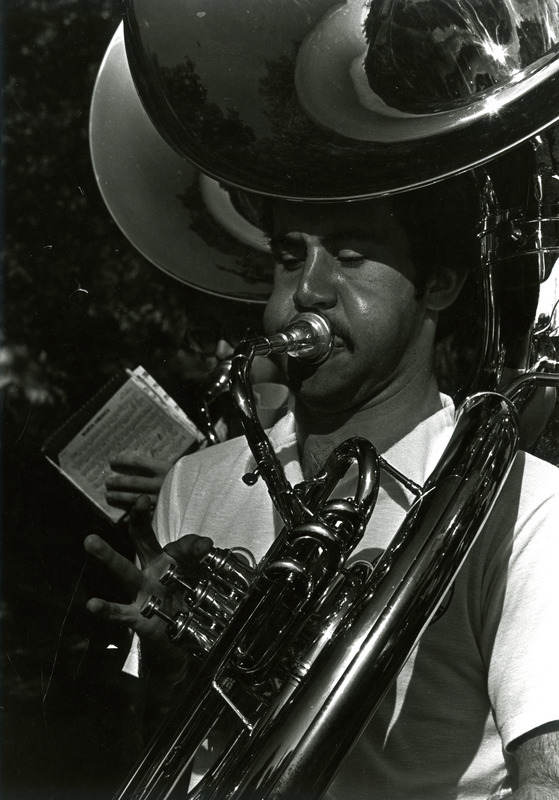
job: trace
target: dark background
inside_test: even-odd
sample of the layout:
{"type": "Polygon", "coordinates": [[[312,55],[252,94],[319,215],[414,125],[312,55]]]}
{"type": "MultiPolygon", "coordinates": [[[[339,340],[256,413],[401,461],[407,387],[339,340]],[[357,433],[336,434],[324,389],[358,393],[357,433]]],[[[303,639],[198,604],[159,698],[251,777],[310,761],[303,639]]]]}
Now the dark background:
{"type": "Polygon", "coordinates": [[[3,158],[4,162],[3,315],[0,366],[2,397],[2,634],[1,795],[4,800],[62,798],[75,800],[111,797],[136,756],[138,722],[136,681],[120,673],[127,645],[126,634],[95,623],[83,606],[90,595],[113,597],[117,589],[86,557],[81,544],[88,533],[98,532],[125,553],[129,551],[125,525],[113,526],[96,517],[87,503],[45,461],[39,449],[47,436],[121,368],[142,365],[190,412],[208,367],[201,351],[213,352],[217,338],[247,325],[258,326],[260,308],[221,301],[185,287],[161,273],[139,256],[113,223],[99,195],[90,163],[87,132],[89,104],[97,68],[121,16],[120,0],[9,0],[3,3],[3,158]]]}
{"type": "MultiPolygon", "coordinates": [[[[0,608],[2,627],[1,797],[5,800],[90,799],[110,797],[137,756],[138,721],[142,704],[134,679],[120,673],[127,647],[127,634],[94,622],[83,606],[90,595],[113,597],[119,590],[84,556],[82,541],[89,532],[98,532],[124,553],[130,552],[125,525],[112,526],[97,518],[83,499],[47,465],[39,449],[47,436],[121,368],[142,365],[191,413],[207,368],[202,351],[212,352],[218,337],[259,323],[260,309],[210,298],[169,279],[141,258],[114,225],[99,195],[90,164],[87,138],[88,108],[96,71],[121,15],[120,0],[7,0],[3,5],[3,131],[4,201],[2,338],[0,342],[0,383],[2,391],[2,597],[0,608]]],[[[545,457],[555,461],[557,417],[537,450],[545,457]]]]}

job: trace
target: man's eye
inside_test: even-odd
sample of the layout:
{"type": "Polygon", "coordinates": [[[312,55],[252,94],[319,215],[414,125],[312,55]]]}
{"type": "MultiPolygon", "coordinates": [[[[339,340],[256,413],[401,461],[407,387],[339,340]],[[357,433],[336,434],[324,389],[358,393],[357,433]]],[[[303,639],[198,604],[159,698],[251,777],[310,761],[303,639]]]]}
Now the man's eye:
{"type": "Polygon", "coordinates": [[[303,257],[293,253],[283,252],[278,255],[278,259],[281,264],[287,269],[295,269],[301,261],[303,257]]]}
{"type": "Polygon", "coordinates": [[[364,256],[361,252],[346,248],[338,251],[337,255],[337,259],[342,262],[347,263],[351,263],[356,264],[360,263],[364,260],[364,256]]]}

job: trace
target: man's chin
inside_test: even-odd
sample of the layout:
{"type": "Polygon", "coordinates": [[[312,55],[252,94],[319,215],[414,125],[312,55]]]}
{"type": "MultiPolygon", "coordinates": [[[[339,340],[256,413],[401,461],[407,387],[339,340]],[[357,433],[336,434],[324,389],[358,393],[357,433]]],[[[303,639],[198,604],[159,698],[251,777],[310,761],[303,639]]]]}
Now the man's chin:
{"type": "Polygon", "coordinates": [[[320,416],[332,416],[349,412],[354,407],[355,401],[355,396],[348,397],[346,392],[342,392],[338,393],[334,391],[332,386],[324,387],[313,386],[312,388],[304,385],[297,390],[292,390],[300,409],[305,411],[309,416],[313,415],[320,416]]]}
{"type": "Polygon", "coordinates": [[[293,394],[297,399],[302,407],[310,412],[323,415],[342,413],[352,408],[355,404],[355,394],[349,391],[345,382],[340,379],[341,375],[339,371],[330,369],[331,364],[307,365],[302,362],[291,362],[289,366],[288,383],[293,394]]]}

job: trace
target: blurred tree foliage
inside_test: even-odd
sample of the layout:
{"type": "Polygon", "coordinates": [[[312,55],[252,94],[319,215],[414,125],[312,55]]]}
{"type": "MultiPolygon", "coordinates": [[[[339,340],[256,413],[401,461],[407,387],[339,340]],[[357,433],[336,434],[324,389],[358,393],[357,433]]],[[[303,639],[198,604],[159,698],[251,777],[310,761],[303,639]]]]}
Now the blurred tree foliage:
{"type": "Polygon", "coordinates": [[[108,695],[106,640],[117,641],[119,636],[100,629],[83,611],[86,597],[107,590],[107,578],[85,561],[81,541],[93,529],[126,551],[125,527],[112,528],[96,518],[77,492],[46,463],[39,450],[44,439],[121,368],[142,365],[189,411],[207,367],[202,351],[212,351],[218,338],[259,324],[261,309],[211,298],[181,285],[145,261],[119,231],[100,198],[91,166],[88,143],[88,111],[97,69],[122,15],[122,0],[7,0],[3,5],[3,150],[4,200],[2,337],[0,341],[0,387],[2,391],[2,528],[3,600],[0,609],[4,637],[3,680],[3,761],[3,797],[20,797],[26,786],[40,787],[37,797],[64,796],[63,784],[72,798],[80,796],[75,787],[82,781],[91,799],[95,780],[110,780],[102,773],[118,742],[106,729],[123,705],[108,695]],[[97,733],[90,715],[104,716],[97,733]],[[63,728],[64,744],[54,741],[63,728]]]}
{"type": "MultiPolygon", "coordinates": [[[[5,306],[5,338],[9,348],[18,348],[18,376],[24,388],[40,390],[40,395],[27,392],[28,399],[53,405],[52,419],[62,418],[119,368],[143,363],[162,382],[176,386],[198,377],[203,366],[189,345],[188,330],[195,312],[194,326],[224,335],[232,318],[248,314],[253,320],[258,313],[241,306],[209,300],[160,273],[137,254],[112,221],[98,193],[89,158],[87,131],[89,103],[97,68],[121,15],[121,0],[11,0],[6,8],[4,130],[6,167],[5,306]],[[29,370],[21,372],[27,357],[29,370]]],[[[7,351],[8,363],[17,354],[7,351]]]]}
{"type": "MultiPolygon", "coordinates": [[[[3,330],[0,351],[0,385],[2,390],[4,526],[6,530],[37,536],[49,512],[62,528],[61,500],[73,503],[69,484],[55,502],[50,496],[58,485],[56,475],[39,453],[43,439],[120,369],[143,364],[188,411],[207,369],[203,351],[213,349],[218,338],[248,325],[258,327],[260,309],[208,297],[169,278],[142,258],[117,228],[99,195],[90,160],[88,141],[88,111],[97,69],[122,15],[122,0],[8,0],[4,9],[3,151],[5,184],[5,233],[3,243],[3,330]]],[[[8,534],[3,546],[11,546],[8,534]]]]}

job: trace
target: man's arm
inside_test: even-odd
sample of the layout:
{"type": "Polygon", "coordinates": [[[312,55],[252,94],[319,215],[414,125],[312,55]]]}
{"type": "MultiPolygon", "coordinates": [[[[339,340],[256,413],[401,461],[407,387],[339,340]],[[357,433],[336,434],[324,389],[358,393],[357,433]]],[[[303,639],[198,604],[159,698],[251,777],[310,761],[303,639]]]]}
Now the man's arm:
{"type": "Polygon", "coordinates": [[[559,723],[551,723],[536,730],[512,744],[512,750],[518,773],[518,789],[511,795],[511,800],[559,800],[559,723]]]}

